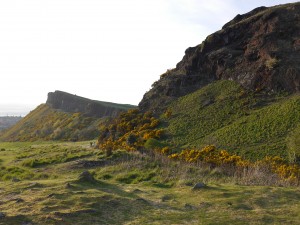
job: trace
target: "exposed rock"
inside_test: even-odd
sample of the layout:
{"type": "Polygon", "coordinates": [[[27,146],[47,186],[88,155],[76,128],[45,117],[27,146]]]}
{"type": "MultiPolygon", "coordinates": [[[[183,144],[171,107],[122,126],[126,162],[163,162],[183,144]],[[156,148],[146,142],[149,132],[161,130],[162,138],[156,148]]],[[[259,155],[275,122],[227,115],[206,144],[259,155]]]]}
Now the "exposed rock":
{"type": "Polygon", "coordinates": [[[33,223],[29,222],[24,222],[20,225],[33,225],[33,223]]]}
{"type": "Polygon", "coordinates": [[[35,182],[30,184],[26,187],[29,188],[41,188],[44,186],[42,184],[35,182]]]}
{"type": "Polygon", "coordinates": [[[87,168],[85,169],[96,167],[101,167],[105,166],[109,164],[109,162],[105,160],[78,160],[74,162],[72,162],[72,163],[69,167],[70,169],[87,168]]]}
{"type": "Polygon", "coordinates": [[[96,181],[93,175],[88,171],[86,171],[82,172],[79,176],[79,179],[78,180],[82,182],[94,182],[96,181]]]}
{"type": "Polygon", "coordinates": [[[51,198],[56,195],[53,193],[49,194],[47,197],[47,198],[51,198]]]}
{"type": "Polygon", "coordinates": [[[114,117],[120,113],[120,112],[128,110],[130,108],[134,108],[136,107],[131,105],[125,104],[118,104],[107,102],[97,101],[85,98],[75,95],[60,91],[57,91],[48,93],[48,98],[46,104],[50,105],[53,109],[59,109],[65,112],[79,112],[83,113],[88,116],[97,117],[114,117]]]}
{"type": "Polygon", "coordinates": [[[174,198],[174,196],[169,194],[162,196],[161,200],[163,201],[161,202],[165,202],[170,200],[174,198]]]}
{"type": "Polygon", "coordinates": [[[143,193],[143,191],[139,189],[135,189],[130,193],[138,194],[143,193]]]}
{"type": "Polygon", "coordinates": [[[203,188],[207,187],[207,185],[201,182],[198,183],[197,182],[193,188],[193,190],[203,189],[203,188]]]}
{"type": "Polygon", "coordinates": [[[14,201],[17,203],[20,203],[25,201],[21,198],[16,198],[11,200],[14,201]]]}
{"type": "Polygon", "coordinates": [[[197,209],[197,207],[192,205],[188,203],[186,203],[184,207],[185,209],[189,210],[193,210],[197,209]]]}
{"type": "Polygon", "coordinates": [[[206,202],[201,202],[199,205],[200,208],[206,208],[211,206],[213,204],[206,202]]]}
{"type": "Polygon", "coordinates": [[[19,182],[20,180],[20,179],[13,177],[12,180],[12,182],[19,182]]]}
{"type": "Polygon", "coordinates": [[[0,219],[2,219],[6,217],[6,214],[2,212],[0,212],[0,219]]]}
{"type": "Polygon", "coordinates": [[[263,90],[270,92],[274,92],[283,90],[291,93],[300,91],[300,2],[296,3],[276,6],[268,8],[266,7],[259,7],[243,15],[238,15],[232,20],[224,25],[222,29],[210,35],[199,45],[187,49],[183,58],[174,69],[168,71],[162,75],[160,79],[153,84],[151,90],[145,94],[138,107],[144,111],[150,110],[160,112],[164,110],[168,103],[177,98],[192,92],[215,80],[226,79],[236,81],[246,88],[258,91],[263,90]]]}
{"type": "Polygon", "coordinates": [[[149,205],[150,204],[146,199],[142,198],[137,198],[136,201],[141,203],[149,205]]]}
{"type": "Polygon", "coordinates": [[[74,188],[72,187],[74,186],[69,183],[68,182],[65,186],[65,188],[69,189],[72,188],[74,188]]]}

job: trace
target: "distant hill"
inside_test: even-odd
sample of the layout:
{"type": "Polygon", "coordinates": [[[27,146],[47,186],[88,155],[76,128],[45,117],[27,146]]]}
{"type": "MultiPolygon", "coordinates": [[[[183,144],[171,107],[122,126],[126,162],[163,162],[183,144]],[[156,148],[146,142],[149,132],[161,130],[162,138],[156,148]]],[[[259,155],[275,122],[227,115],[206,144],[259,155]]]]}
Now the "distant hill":
{"type": "Polygon", "coordinates": [[[8,128],[12,126],[18,122],[18,121],[22,119],[22,117],[20,116],[2,116],[4,117],[0,117],[0,131],[8,128]]]}
{"type": "Polygon", "coordinates": [[[64,112],[78,112],[82,113],[87,116],[95,117],[99,118],[104,117],[112,117],[116,116],[119,112],[128,110],[129,109],[137,107],[132,105],[126,104],[119,104],[108,102],[98,101],[89,99],[75,95],[60,91],[57,91],[48,93],[48,98],[46,104],[50,106],[54,109],[58,109],[64,112]]]}
{"type": "Polygon", "coordinates": [[[85,98],[60,91],[56,91],[53,93],[48,93],[47,104],[42,104],[32,111],[25,117],[5,132],[0,136],[1,140],[8,141],[25,141],[48,140],[69,140],[73,141],[95,139],[99,134],[99,129],[100,125],[105,123],[122,112],[135,107],[131,105],[118,104],[106,102],[96,101],[85,98]]]}

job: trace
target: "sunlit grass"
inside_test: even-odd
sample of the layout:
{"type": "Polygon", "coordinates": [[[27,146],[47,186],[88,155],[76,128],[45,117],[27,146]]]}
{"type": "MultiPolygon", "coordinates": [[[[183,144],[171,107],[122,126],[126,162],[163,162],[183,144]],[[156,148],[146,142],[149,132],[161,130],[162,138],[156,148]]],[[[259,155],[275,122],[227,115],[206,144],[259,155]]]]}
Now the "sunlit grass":
{"type": "MultiPolygon", "coordinates": [[[[246,186],[237,185],[233,177],[227,176],[217,169],[211,169],[169,160],[165,157],[157,155],[151,157],[137,153],[129,153],[122,151],[115,152],[108,158],[98,150],[91,148],[89,142],[71,143],[46,142],[46,143],[2,143],[0,144],[9,150],[0,152],[0,158],[5,167],[19,167],[33,176],[27,177],[19,177],[20,180],[2,179],[0,183],[0,211],[6,214],[5,218],[0,219],[0,224],[20,224],[24,223],[45,224],[167,224],[297,224],[300,219],[300,192],[299,188],[291,187],[246,186]],[[74,150],[79,150],[75,153],[87,154],[82,158],[71,161],[60,161],[53,163],[41,165],[35,168],[22,166],[22,162],[27,159],[19,156],[27,153],[29,158],[50,158],[54,155],[74,150]],[[84,170],[89,170],[95,178],[94,182],[81,181],[77,178],[84,170]],[[205,182],[208,187],[198,190],[192,190],[193,185],[198,182],[205,182]],[[85,161],[107,163],[92,167],[83,166],[85,161]],[[47,174],[49,177],[41,177],[40,174],[47,174]]],[[[7,175],[12,171],[6,171],[7,175]]]]}

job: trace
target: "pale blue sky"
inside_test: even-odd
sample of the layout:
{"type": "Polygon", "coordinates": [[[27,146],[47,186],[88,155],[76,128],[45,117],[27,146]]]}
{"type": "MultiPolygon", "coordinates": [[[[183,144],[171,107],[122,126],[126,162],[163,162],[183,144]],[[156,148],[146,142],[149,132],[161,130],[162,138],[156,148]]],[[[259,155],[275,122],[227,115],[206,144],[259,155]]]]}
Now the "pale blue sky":
{"type": "Polygon", "coordinates": [[[46,101],[48,91],[61,90],[92,99],[122,103],[138,104],[144,93],[148,91],[154,81],[169,68],[173,68],[182,58],[187,47],[196,45],[202,42],[207,35],[220,29],[222,25],[230,20],[237,14],[242,14],[262,5],[268,6],[287,3],[292,1],[268,0],[255,1],[241,0],[134,0],[24,0],[5,1],[0,0],[0,72],[1,76],[0,101],[0,111],[5,111],[3,104],[23,104],[32,108],[46,101]]]}

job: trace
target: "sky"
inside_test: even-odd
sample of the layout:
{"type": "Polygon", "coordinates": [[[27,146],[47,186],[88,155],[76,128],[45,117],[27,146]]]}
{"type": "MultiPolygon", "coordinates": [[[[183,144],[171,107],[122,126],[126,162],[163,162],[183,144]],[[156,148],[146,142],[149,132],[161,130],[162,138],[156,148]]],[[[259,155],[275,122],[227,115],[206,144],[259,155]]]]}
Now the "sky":
{"type": "Polygon", "coordinates": [[[142,98],[144,93],[150,89],[153,82],[159,79],[160,75],[168,69],[174,68],[184,55],[185,48],[199,44],[210,34],[220,29],[227,22],[238,14],[242,14],[262,5],[269,6],[298,1],[272,0],[177,0],[8,0],[0,0],[0,74],[1,78],[0,93],[0,114],[25,114],[40,104],[46,102],[48,92],[59,90],[96,100],[137,105],[142,98]]]}

